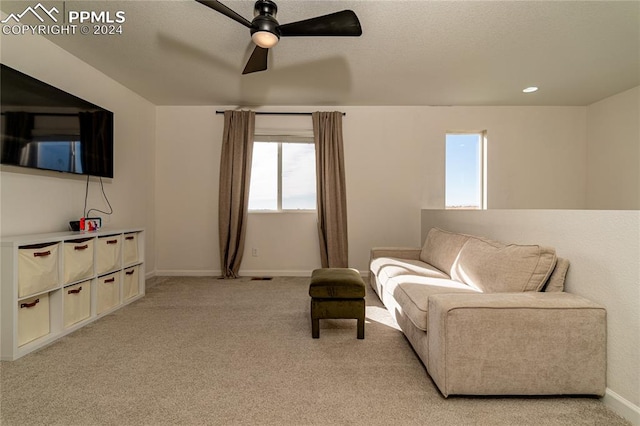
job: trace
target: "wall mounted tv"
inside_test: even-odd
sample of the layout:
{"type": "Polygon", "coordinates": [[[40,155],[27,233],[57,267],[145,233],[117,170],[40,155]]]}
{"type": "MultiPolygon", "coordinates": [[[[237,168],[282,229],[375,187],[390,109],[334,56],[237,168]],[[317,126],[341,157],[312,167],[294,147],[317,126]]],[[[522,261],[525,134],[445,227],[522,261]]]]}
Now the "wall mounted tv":
{"type": "Polygon", "coordinates": [[[1,68],[0,83],[1,134],[0,145],[0,163],[8,165],[113,178],[113,113],[0,63],[1,68]]]}

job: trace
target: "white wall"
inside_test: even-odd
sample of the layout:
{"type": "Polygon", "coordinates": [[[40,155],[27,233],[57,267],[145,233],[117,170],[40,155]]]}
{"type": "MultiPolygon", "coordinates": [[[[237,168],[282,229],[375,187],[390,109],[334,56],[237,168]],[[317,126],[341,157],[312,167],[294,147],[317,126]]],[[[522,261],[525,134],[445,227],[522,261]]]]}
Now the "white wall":
{"type": "Polygon", "coordinates": [[[157,273],[161,275],[174,274],[220,275],[220,268],[218,241],[218,197],[219,169],[223,124],[221,116],[216,116],[214,107],[156,107],[157,127],[155,207],[157,231],[156,244],[157,273]]]}
{"type": "MultiPolygon", "coordinates": [[[[155,268],[153,190],[154,184],[155,106],[44,38],[37,36],[22,35],[18,36],[2,36],[1,43],[3,63],[22,72],[114,112],[114,179],[104,179],[105,191],[114,210],[113,216],[97,215],[103,217],[103,226],[117,228],[142,227],[146,228],[146,270],[151,273],[155,268]]],[[[45,171],[33,171],[3,165],[0,172],[0,235],[4,236],[21,234],[66,231],[70,220],[78,220],[83,214],[86,177],[45,171]]],[[[109,209],[102,199],[98,179],[91,178],[88,208],[109,209]]]]}
{"type": "Polygon", "coordinates": [[[586,124],[586,109],[582,107],[440,107],[424,109],[422,131],[426,147],[423,164],[423,208],[445,208],[445,157],[444,134],[449,131],[487,131],[488,156],[487,196],[489,209],[520,209],[535,208],[576,209],[585,208],[586,148],[585,144],[586,124]]]}
{"type": "Polygon", "coordinates": [[[607,403],[636,424],[640,424],[640,333],[640,211],[555,210],[492,210],[478,211],[422,210],[422,238],[433,227],[487,237],[506,242],[555,246],[558,255],[568,259],[571,263],[566,282],[566,290],[606,306],[607,312],[607,403]]]}
{"type": "MultiPolygon", "coordinates": [[[[157,163],[156,200],[158,239],[158,274],[220,274],[217,222],[219,167],[223,120],[223,115],[215,115],[215,107],[157,107],[157,163]]],[[[349,217],[350,261],[356,267],[366,269],[369,248],[383,241],[398,244],[418,243],[419,237],[420,181],[421,159],[413,153],[420,150],[419,126],[415,114],[405,117],[401,114],[394,118],[401,131],[386,123],[387,108],[348,108],[343,123],[349,217]]],[[[275,214],[249,214],[247,239],[241,274],[303,275],[320,266],[316,215],[307,213],[275,214]],[[258,257],[251,256],[251,248],[258,248],[258,257]]],[[[268,134],[289,131],[299,134],[312,132],[311,116],[256,116],[256,132],[268,134]]],[[[284,108],[279,110],[313,111],[317,108],[284,108]]]]}
{"type": "MultiPolygon", "coordinates": [[[[580,208],[585,205],[585,107],[344,107],[343,127],[348,205],[349,250],[350,266],[366,271],[370,247],[381,245],[414,245],[419,243],[420,208],[426,206],[441,208],[444,204],[444,136],[446,131],[487,130],[490,144],[489,203],[493,207],[527,208],[533,207],[580,208]]],[[[214,114],[225,107],[157,107],[157,167],[156,192],[158,268],[160,274],[218,274],[220,270],[217,223],[217,202],[219,160],[224,116],[214,114]]],[[[304,274],[319,266],[315,214],[250,214],[242,274],[304,274]],[[258,248],[258,257],[251,256],[251,248],[258,248]]],[[[291,131],[296,134],[307,134],[313,130],[310,116],[258,116],[256,120],[256,132],[270,134],[291,131]]],[[[297,111],[332,110],[334,107],[264,107],[270,111],[297,111]]]]}
{"type": "Polygon", "coordinates": [[[640,86],[592,104],[587,109],[587,145],[588,149],[587,176],[587,209],[640,209],[640,86]]]}
{"type": "Polygon", "coordinates": [[[304,276],[314,269],[321,268],[319,242],[317,228],[317,213],[303,212],[292,212],[290,213],[250,213],[248,222],[247,235],[241,273],[245,275],[258,276],[304,276]],[[252,248],[257,249],[257,257],[252,255],[252,248]],[[277,265],[277,269],[274,269],[273,265],[277,265]]]}

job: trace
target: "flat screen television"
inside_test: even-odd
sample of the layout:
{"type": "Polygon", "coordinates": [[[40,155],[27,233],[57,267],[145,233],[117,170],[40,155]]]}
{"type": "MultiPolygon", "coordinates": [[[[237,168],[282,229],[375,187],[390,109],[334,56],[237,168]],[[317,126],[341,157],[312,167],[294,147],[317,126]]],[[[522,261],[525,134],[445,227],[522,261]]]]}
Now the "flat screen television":
{"type": "Polygon", "coordinates": [[[1,68],[0,83],[1,134],[0,145],[0,162],[7,165],[113,178],[113,113],[109,111],[2,64],[1,68]]]}

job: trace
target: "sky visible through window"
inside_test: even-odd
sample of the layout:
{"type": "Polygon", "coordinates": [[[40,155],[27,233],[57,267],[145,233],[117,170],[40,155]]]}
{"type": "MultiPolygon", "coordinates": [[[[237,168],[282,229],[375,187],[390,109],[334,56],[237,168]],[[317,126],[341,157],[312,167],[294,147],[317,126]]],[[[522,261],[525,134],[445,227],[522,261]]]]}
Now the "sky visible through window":
{"type": "Polygon", "coordinates": [[[316,206],[315,146],[311,143],[254,142],[249,202],[249,210],[259,210],[274,211],[278,210],[278,157],[278,145],[281,144],[281,157],[282,161],[281,170],[281,210],[314,210],[316,206]]]}
{"type": "Polygon", "coordinates": [[[446,208],[473,209],[481,209],[482,202],[482,134],[477,133],[473,134],[446,134],[446,159],[445,204],[446,208]]]}
{"type": "Polygon", "coordinates": [[[314,144],[306,143],[282,143],[282,208],[286,210],[293,209],[303,209],[312,210],[316,208],[316,180],[315,157],[315,148],[314,144]]]}
{"type": "Polygon", "coordinates": [[[249,203],[248,210],[277,210],[278,182],[278,143],[273,143],[255,142],[253,148],[249,203]]]}

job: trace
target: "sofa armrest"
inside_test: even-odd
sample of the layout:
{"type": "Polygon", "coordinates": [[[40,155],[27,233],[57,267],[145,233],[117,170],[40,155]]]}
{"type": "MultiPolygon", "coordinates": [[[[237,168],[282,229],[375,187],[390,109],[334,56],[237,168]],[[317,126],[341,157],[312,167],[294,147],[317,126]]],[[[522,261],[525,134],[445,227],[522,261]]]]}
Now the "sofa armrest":
{"type": "Polygon", "coordinates": [[[604,307],[579,296],[567,293],[549,293],[527,292],[522,293],[468,294],[442,294],[430,296],[428,303],[428,361],[427,370],[445,397],[452,394],[489,395],[536,395],[577,394],[604,395],[606,384],[606,312],[604,307]]]}
{"type": "Polygon", "coordinates": [[[405,259],[409,259],[418,260],[422,249],[415,247],[375,247],[371,249],[370,256],[370,260],[381,257],[391,257],[405,259]]]}

